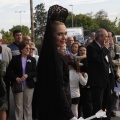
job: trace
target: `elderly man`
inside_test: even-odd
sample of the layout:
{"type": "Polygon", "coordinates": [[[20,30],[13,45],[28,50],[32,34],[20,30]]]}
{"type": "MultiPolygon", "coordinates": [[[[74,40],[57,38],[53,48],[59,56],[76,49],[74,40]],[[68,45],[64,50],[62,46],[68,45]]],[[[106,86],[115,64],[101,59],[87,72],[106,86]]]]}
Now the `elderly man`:
{"type": "Polygon", "coordinates": [[[108,33],[105,29],[100,29],[98,30],[97,30],[95,35],[95,39],[92,43],[88,45],[87,50],[88,68],[88,82],[90,83],[91,93],[93,108],[93,112],[94,114],[101,109],[105,110],[106,108],[107,112],[107,118],[105,118],[103,119],[110,120],[111,116],[111,90],[115,89],[114,88],[115,79],[114,78],[114,74],[113,72],[111,59],[109,53],[110,51],[107,49],[109,48],[108,33]]]}
{"type": "Polygon", "coordinates": [[[69,37],[67,37],[66,46],[67,44],[66,49],[66,55],[69,55],[71,52],[71,46],[74,42],[74,38],[71,36],[69,37]]]}

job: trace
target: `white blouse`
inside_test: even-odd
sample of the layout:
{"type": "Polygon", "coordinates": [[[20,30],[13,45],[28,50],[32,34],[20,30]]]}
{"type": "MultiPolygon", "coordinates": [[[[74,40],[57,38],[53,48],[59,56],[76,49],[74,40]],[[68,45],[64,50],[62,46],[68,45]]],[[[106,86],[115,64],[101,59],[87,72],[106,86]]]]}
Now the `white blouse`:
{"type": "Polygon", "coordinates": [[[81,73],[76,72],[76,70],[69,70],[69,74],[70,86],[71,98],[81,97],[80,96],[80,94],[79,81],[81,85],[85,86],[86,85],[88,80],[88,76],[86,72],[84,76],[84,78],[81,73]]]}

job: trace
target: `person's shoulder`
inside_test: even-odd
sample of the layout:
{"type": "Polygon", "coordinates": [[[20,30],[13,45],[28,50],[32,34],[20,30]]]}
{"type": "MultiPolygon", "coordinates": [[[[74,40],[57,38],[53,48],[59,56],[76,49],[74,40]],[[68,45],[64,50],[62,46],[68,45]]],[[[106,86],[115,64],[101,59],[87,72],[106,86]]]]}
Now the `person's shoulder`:
{"type": "Polygon", "coordinates": [[[39,58],[39,56],[38,55],[34,55],[35,58],[39,58]]]}
{"type": "Polygon", "coordinates": [[[16,59],[21,57],[21,55],[16,55],[12,57],[12,58],[16,59]]]}
{"type": "Polygon", "coordinates": [[[93,42],[91,43],[87,46],[87,50],[88,49],[95,46],[95,44],[93,42]]]}
{"type": "Polygon", "coordinates": [[[12,56],[12,62],[18,61],[21,57],[20,55],[14,55],[16,56],[12,56]]]}
{"type": "Polygon", "coordinates": [[[11,43],[7,46],[10,48],[12,46],[14,46],[14,43],[11,43]]]}
{"type": "Polygon", "coordinates": [[[120,48],[120,46],[117,44],[115,44],[115,47],[120,48]]]}
{"type": "Polygon", "coordinates": [[[27,59],[29,59],[33,61],[35,61],[35,58],[29,55],[28,57],[27,55],[27,59]]]}
{"type": "Polygon", "coordinates": [[[4,46],[4,49],[8,51],[12,51],[11,50],[8,46],[4,46]]]}
{"type": "Polygon", "coordinates": [[[12,50],[16,50],[14,49],[19,48],[15,45],[14,41],[13,43],[11,43],[6,47],[8,47],[12,50]]]}

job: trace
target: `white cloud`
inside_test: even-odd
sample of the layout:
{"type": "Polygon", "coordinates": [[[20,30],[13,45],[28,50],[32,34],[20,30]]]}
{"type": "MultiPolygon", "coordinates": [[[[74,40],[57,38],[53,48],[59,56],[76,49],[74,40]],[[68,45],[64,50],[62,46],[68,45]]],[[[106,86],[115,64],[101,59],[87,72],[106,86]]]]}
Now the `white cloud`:
{"type": "Polygon", "coordinates": [[[58,3],[63,5],[76,4],[88,4],[95,3],[99,3],[104,2],[109,0],[42,0],[39,2],[44,3],[47,5],[49,5],[58,4],[58,3]]]}
{"type": "Polygon", "coordinates": [[[109,13],[108,16],[110,20],[114,21],[117,16],[118,20],[120,19],[120,13],[116,12],[111,12],[113,13],[109,13]]]}
{"type": "Polygon", "coordinates": [[[103,2],[107,1],[109,0],[70,0],[65,2],[68,4],[90,4],[103,2]]]}
{"type": "MultiPolygon", "coordinates": [[[[17,25],[20,24],[20,15],[19,13],[15,13],[15,11],[26,11],[25,13],[21,13],[22,18],[22,25],[28,25],[26,26],[30,27],[30,0],[0,0],[0,12],[1,16],[0,21],[0,31],[2,27],[3,28],[6,30],[10,29],[13,25],[17,25]]],[[[93,9],[92,11],[94,14],[97,5],[103,5],[101,4],[107,1],[113,1],[111,0],[33,0],[33,3],[34,7],[39,4],[41,3],[45,3],[45,9],[48,10],[48,9],[51,5],[58,4],[64,7],[65,7],[71,11],[71,7],[68,6],[71,5],[69,4],[74,5],[74,12],[75,14],[80,11],[86,13],[87,13],[92,10],[85,7],[90,5],[93,9]],[[83,8],[79,9],[79,7],[83,6],[83,8]]],[[[108,13],[110,20],[114,20],[117,15],[120,19],[120,15],[119,11],[118,11],[114,9],[116,7],[112,7],[114,8],[111,8],[111,13],[109,10],[108,13]]],[[[105,4],[108,5],[109,3],[109,2],[105,4]]],[[[104,6],[101,6],[101,10],[102,8],[104,6]]]]}
{"type": "Polygon", "coordinates": [[[19,4],[28,3],[28,0],[0,0],[0,6],[8,5],[19,4]]]}

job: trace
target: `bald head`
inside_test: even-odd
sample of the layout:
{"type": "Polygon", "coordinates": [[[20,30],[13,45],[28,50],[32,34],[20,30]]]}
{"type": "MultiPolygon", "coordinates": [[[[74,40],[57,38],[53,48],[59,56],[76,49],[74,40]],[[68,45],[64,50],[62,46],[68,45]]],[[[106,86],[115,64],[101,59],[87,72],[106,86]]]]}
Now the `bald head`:
{"type": "Polygon", "coordinates": [[[23,41],[31,42],[31,40],[30,36],[27,35],[23,37],[23,41]]]}
{"type": "Polygon", "coordinates": [[[67,46],[67,47],[71,47],[71,46],[74,42],[74,38],[72,36],[67,38],[67,44],[66,42],[67,46]]]}
{"type": "Polygon", "coordinates": [[[108,32],[104,29],[98,29],[96,32],[95,37],[96,41],[103,46],[104,44],[104,42],[108,42],[108,32]]]}

